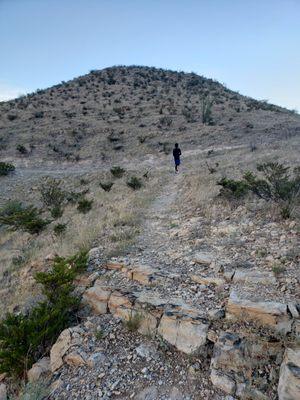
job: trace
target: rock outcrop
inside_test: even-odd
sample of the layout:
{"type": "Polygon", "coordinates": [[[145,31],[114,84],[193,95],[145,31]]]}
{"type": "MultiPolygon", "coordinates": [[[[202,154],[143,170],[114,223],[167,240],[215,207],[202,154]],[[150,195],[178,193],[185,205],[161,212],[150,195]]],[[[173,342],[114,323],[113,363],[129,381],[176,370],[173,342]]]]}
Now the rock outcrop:
{"type": "Polygon", "coordinates": [[[300,400],[300,347],[295,349],[287,348],[285,352],[283,362],[280,369],[280,375],[278,387],[278,394],[279,400],[300,400]]]}

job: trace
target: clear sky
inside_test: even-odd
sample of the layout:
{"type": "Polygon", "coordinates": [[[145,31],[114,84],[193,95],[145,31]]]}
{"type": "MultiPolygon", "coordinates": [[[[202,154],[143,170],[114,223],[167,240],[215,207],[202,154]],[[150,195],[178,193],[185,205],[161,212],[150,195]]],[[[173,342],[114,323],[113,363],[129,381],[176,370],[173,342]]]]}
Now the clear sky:
{"type": "Polygon", "coordinates": [[[267,99],[271,102],[300,111],[300,0],[0,0],[0,100],[7,99],[83,75],[93,69],[100,69],[114,65],[146,65],[197,73],[216,79],[230,88],[259,99],[267,99]]]}

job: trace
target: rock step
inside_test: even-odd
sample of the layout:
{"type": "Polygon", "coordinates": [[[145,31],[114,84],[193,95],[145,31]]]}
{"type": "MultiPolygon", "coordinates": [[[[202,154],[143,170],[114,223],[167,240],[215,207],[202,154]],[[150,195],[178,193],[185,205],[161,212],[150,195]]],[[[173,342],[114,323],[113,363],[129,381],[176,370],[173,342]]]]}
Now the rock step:
{"type": "MultiPolygon", "coordinates": [[[[226,308],[226,317],[230,319],[238,319],[255,321],[257,323],[263,326],[267,326],[278,332],[285,334],[291,332],[294,319],[290,312],[288,311],[291,307],[287,304],[271,301],[248,300],[244,295],[238,293],[234,290],[232,290],[229,297],[226,308]]],[[[293,309],[295,316],[297,309],[295,305],[293,309]]]]}
{"type": "Polygon", "coordinates": [[[145,291],[139,292],[132,292],[103,285],[102,280],[97,280],[94,286],[86,290],[83,296],[84,302],[90,305],[96,314],[104,314],[109,312],[114,316],[123,320],[129,321],[135,318],[138,320],[138,331],[143,334],[159,334],[168,342],[184,353],[189,354],[199,351],[201,347],[206,343],[209,324],[208,318],[202,314],[199,310],[192,307],[178,299],[167,300],[150,294],[145,291]]]}

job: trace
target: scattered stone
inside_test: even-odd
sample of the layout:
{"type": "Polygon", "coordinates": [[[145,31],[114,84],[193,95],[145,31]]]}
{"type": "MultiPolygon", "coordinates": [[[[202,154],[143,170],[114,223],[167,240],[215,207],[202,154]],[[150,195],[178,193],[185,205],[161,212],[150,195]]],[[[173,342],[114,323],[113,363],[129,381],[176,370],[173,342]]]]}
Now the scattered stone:
{"type": "Polygon", "coordinates": [[[136,400],[157,400],[158,398],[158,391],[156,387],[155,386],[151,386],[147,388],[146,388],[139,393],[133,398],[136,400]]]}

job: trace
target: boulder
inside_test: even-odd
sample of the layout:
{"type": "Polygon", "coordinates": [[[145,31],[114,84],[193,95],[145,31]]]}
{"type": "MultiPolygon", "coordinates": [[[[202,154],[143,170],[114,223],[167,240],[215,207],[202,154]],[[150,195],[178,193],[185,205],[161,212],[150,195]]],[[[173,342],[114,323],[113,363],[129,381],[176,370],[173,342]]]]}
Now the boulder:
{"type": "Polygon", "coordinates": [[[278,396],[279,400],[300,400],[300,348],[295,349],[287,348],[285,352],[283,362],[280,369],[280,374],[278,388],[278,396]]]}
{"type": "Polygon", "coordinates": [[[31,382],[35,382],[39,380],[43,374],[46,374],[51,371],[50,364],[50,358],[48,357],[43,357],[43,358],[34,364],[33,364],[31,368],[27,373],[28,381],[31,382]]]}
{"type": "Polygon", "coordinates": [[[51,371],[54,372],[60,368],[63,365],[65,356],[73,347],[82,345],[82,336],[83,330],[78,327],[75,327],[66,329],[61,333],[56,342],[52,347],[50,351],[50,363],[51,371]]]}
{"type": "Polygon", "coordinates": [[[190,315],[182,311],[177,311],[169,310],[164,313],[158,327],[158,333],[168,342],[174,346],[179,350],[187,354],[191,354],[196,352],[201,349],[206,342],[208,329],[208,324],[202,321],[202,319],[190,315]]]}
{"type": "Polygon", "coordinates": [[[236,293],[235,291],[232,291],[229,298],[226,309],[228,318],[236,318],[253,320],[261,325],[266,325],[281,333],[287,333],[291,331],[292,324],[292,320],[289,316],[287,310],[287,305],[282,303],[271,301],[261,301],[249,300],[236,293]]]}
{"type": "Polygon", "coordinates": [[[101,286],[101,281],[96,281],[95,285],[87,290],[85,292],[83,296],[83,300],[92,307],[93,310],[95,314],[106,314],[108,311],[108,303],[110,296],[112,292],[111,288],[105,286],[101,286]]]}

